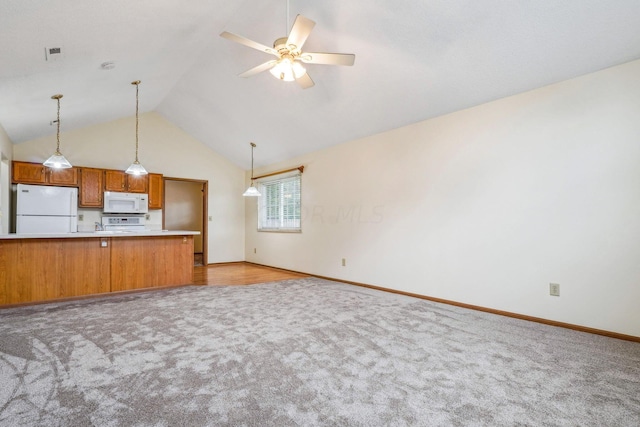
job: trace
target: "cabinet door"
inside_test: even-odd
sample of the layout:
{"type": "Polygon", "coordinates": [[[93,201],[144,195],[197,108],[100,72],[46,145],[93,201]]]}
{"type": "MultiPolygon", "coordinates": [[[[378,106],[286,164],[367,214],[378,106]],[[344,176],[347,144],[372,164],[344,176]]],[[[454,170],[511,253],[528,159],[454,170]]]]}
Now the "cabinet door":
{"type": "Polygon", "coordinates": [[[148,174],[149,206],[150,209],[161,209],[163,202],[163,174],[153,174],[148,174]]]}
{"type": "Polygon", "coordinates": [[[80,172],[80,182],[79,207],[103,207],[103,194],[104,172],[102,169],[82,168],[80,172]]]}
{"type": "Polygon", "coordinates": [[[48,182],[51,184],[63,186],[78,186],[78,168],[72,167],[73,168],[61,169],[53,169],[49,168],[48,173],[48,182]]]}
{"type": "Polygon", "coordinates": [[[127,181],[127,192],[136,193],[148,193],[148,175],[127,175],[126,179],[127,181]]]}
{"type": "Polygon", "coordinates": [[[124,171],[112,170],[105,170],[105,191],[115,191],[122,192],[126,191],[126,175],[124,171]]]}
{"type": "Polygon", "coordinates": [[[14,161],[12,164],[12,179],[14,183],[23,183],[46,184],[46,168],[42,164],[30,163],[14,161]]]}

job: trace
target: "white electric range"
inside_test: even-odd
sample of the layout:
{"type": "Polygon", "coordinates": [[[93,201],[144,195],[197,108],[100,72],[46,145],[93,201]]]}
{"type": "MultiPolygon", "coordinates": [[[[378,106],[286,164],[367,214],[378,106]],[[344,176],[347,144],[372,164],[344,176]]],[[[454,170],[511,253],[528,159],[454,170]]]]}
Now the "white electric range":
{"type": "Polygon", "coordinates": [[[144,214],[138,215],[129,214],[127,215],[119,215],[106,215],[102,216],[102,226],[104,231],[142,231],[146,229],[146,219],[144,214]]]}

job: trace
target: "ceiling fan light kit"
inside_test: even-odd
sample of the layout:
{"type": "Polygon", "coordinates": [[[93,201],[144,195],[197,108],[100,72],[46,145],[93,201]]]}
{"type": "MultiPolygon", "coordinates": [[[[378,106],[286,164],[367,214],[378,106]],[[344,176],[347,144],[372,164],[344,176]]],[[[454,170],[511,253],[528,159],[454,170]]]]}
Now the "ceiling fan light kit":
{"type": "Polygon", "coordinates": [[[273,44],[272,48],[226,31],[222,32],[219,36],[257,50],[276,56],[277,59],[268,61],[242,73],[238,76],[247,78],[267,70],[277,79],[288,82],[295,81],[304,89],[311,87],[315,84],[301,63],[312,64],[353,66],[355,59],[355,54],[327,53],[317,53],[303,52],[302,47],[315,26],[315,22],[298,14],[288,36],[279,38],[273,44]]]}
{"type": "Polygon", "coordinates": [[[306,69],[298,62],[293,62],[290,60],[285,58],[277,62],[275,66],[269,70],[272,75],[280,80],[288,82],[294,81],[302,77],[306,73],[306,69]]]}

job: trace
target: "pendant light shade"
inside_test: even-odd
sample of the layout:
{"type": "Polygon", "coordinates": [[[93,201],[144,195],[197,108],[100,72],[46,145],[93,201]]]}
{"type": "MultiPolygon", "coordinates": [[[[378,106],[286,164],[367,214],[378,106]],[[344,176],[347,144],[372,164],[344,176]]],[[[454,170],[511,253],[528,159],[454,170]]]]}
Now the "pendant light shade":
{"type": "Polygon", "coordinates": [[[253,151],[256,146],[256,144],[252,142],[250,143],[251,147],[251,184],[249,188],[243,193],[243,196],[248,197],[254,197],[261,196],[260,192],[257,189],[254,185],[253,180],[254,180],[253,175],[253,151]]]}
{"type": "Polygon", "coordinates": [[[248,197],[256,197],[261,196],[261,195],[255,186],[250,186],[243,194],[243,196],[248,197]]]}
{"type": "Polygon", "coordinates": [[[136,160],[126,169],[125,173],[135,175],[144,175],[148,173],[144,167],[136,160]]]}
{"type": "Polygon", "coordinates": [[[64,96],[61,94],[56,94],[50,98],[57,100],[57,132],[56,136],[57,140],[57,147],[55,153],[42,164],[47,167],[58,169],[66,169],[72,167],[71,163],[64,157],[60,151],[60,99],[64,96]]]}
{"type": "Polygon", "coordinates": [[[139,113],[138,115],[139,107],[139,85],[142,81],[137,80],[131,83],[131,84],[136,86],[136,117],[135,140],[135,160],[124,173],[135,175],[145,175],[148,173],[144,167],[140,163],[138,159],[138,150],[139,144],[138,140],[139,118],[139,113]]]}

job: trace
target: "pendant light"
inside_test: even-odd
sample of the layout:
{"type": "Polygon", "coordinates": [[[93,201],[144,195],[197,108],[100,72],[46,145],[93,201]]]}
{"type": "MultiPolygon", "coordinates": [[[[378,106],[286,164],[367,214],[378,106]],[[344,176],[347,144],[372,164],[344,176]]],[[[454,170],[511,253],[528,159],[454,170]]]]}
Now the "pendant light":
{"type": "Polygon", "coordinates": [[[60,149],[60,99],[64,96],[61,94],[56,94],[51,97],[51,99],[55,99],[57,102],[57,147],[55,153],[42,164],[47,167],[58,169],[65,169],[73,167],[68,160],[61,154],[60,149]]]}
{"type": "Polygon", "coordinates": [[[256,144],[252,142],[250,143],[251,147],[251,184],[249,188],[243,193],[243,196],[248,197],[254,197],[261,196],[260,192],[257,189],[254,185],[253,180],[254,182],[253,173],[253,167],[254,163],[253,158],[253,152],[256,145],[256,144]]]}
{"type": "Polygon", "coordinates": [[[139,95],[139,85],[142,81],[137,80],[130,83],[136,86],[136,119],[135,142],[135,160],[124,173],[135,175],[145,175],[148,173],[144,167],[140,163],[138,159],[138,145],[139,147],[138,138],[139,119],[138,115],[139,95]]]}

